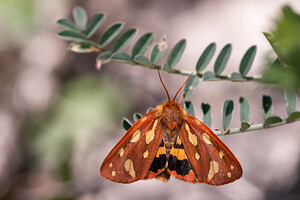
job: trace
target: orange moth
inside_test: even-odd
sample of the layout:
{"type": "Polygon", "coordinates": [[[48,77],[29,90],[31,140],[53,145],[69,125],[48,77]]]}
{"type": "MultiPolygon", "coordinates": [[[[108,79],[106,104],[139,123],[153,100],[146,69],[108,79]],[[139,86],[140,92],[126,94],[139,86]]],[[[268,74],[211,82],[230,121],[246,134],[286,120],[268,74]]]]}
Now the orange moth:
{"type": "Polygon", "coordinates": [[[178,102],[174,101],[177,95],[187,81],[180,87],[172,101],[158,71],[159,77],[168,97],[168,101],[162,105],[158,105],[155,109],[149,112],[136,122],[127,132],[110,152],[104,160],[100,169],[100,174],[104,177],[112,181],[122,183],[130,183],[144,179],[150,179],[154,178],[165,181],[169,180],[171,176],[181,180],[193,183],[205,183],[213,185],[221,185],[229,183],[239,179],[242,175],[242,168],[239,162],[230,150],[206,125],[196,118],[188,114],[180,105],[183,95],[178,102]]]}

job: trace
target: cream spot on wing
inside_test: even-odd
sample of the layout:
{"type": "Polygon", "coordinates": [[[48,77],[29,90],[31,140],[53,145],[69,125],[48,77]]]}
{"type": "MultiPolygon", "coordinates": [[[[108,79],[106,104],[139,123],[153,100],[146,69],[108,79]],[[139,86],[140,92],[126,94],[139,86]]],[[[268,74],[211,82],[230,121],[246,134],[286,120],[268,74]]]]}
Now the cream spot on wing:
{"type": "Polygon", "coordinates": [[[113,164],[111,163],[110,162],[109,167],[112,168],[113,164]]]}
{"type": "Polygon", "coordinates": [[[151,130],[149,130],[146,134],[146,144],[149,144],[154,138],[155,134],[153,129],[151,130]]]}
{"type": "Polygon", "coordinates": [[[205,143],[212,145],[213,145],[211,141],[210,140],[210,136],[206,133],[202,133],[202,137],[205,143]]]}
{"type": "Polygon", "coordinates": [[[127,159],[124,164],[125,171],[129,173],[130,177],[131,176],[134,180],[136,176],[133,164],[133,161],[131,159],[127,159]]]}
{"type": "Polygon", "coordinates": [[[147,150],[143,153],[143,157],[146,158],[148,157],[149,153],[149,151],[147,150]]]}
{"type": "Polygon", "coordinates": [[[234,168],[234,166],[232,165],[230,167],[232,171],[234,168]]]}
{"type": "Polygon", "coordinates": [[[210,161],[210,168],[208,174],[207,180],[209,181],[213,178],[215,174],[219,172],[219,165],[215,160],[211,160],[213,161],[210,161]]]}
{"type": "Polygon", "coordinates": [[[117,174],[116,173],[115,171],[112,171],[112,175],[113,177],[117,174]]]}
{"type": "Polygon", "coordinates": [[[191,133],[189,126],[186,122],[185,124],[185,128],[188,133],[188,137],[189,141],[193,144],[192,145],[196,146],[197,144],[197,136],[196,135],[191,133]]]}
{"type": "Polygon", "coordinates": [[[180,144],[178,145],[182,144],[182,142],[179,136],[177,138],[177,144],[180,144]]]}
{"type": "Polygon", "coordinates": [[[137,140],[138,142],[139,137],[140,139],[141,131],[140,130],[136,130],[133,134],[132,137],[133,138],[129,141],[135,143],[137,140]]]}
{"type": "Polygon", "coordinates": [[[222,160],[224,156],[225,155],[223,151],[221,150],[220,149],[219,155],[222,160]]]}
{"type": "Polygon", "coordinates": [[[129,171],[131,162],[133,162],[129,159],[127,159],[124,164],[124,167],[127,172],[129,171]]]}
{"type": "Polygon", "coordinates": [[[231,173],[229,171],[227,174],[227,177],[231,178],[231,173]]]}
{"type": "Polygon", "coordinates": [[[196,152],[195,155],[195,157],[198,161],[200,159],[200,155],[196,152]]]}
{"type": "Polygon", "coordinates": [[[143,122],[148,119],[147,118],[146,116],[142,118],[141,117],[141,122],[143,122]]]}
{"type": "Polygon", "coordinates": [[[123,148],[122,147],[119,151],[120,157],[122,157],[124,153],[125,152],[123,148]]]}
{"type": "Polygon", "coordinates": [[[197,119],[195,119],[195,122],[199,125],[203,124],[197,119]]]}
{"type": "Polygon", "coordinates": [[[155,130],[157,126],[158,120],[155,120],[154,124],[152,128],[152,129],[147,132],[146,133],[146,144],[149,144],[154,138],[155,134],[155,130]]]}

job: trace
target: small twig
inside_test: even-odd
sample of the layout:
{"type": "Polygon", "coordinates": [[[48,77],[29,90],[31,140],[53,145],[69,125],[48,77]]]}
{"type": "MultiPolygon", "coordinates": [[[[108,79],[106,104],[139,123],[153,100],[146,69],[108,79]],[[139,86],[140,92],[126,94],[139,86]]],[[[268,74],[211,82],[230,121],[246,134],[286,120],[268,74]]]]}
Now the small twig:
{"type": "MultiPolygon", "coordinates": [[[[196,72],[184,70],[172,69],[163,69],[161,65],[154,64],[148,65],[150,64],[144,64],[138,63],[134,61],[128,62],[114,60],[112,61],[129,64],[133,65],[137,65],[151,69],[155,69],[159,68],[162,72],[163,71],[173,74],[178,74],[188,76],[192,73],[193,73],[199,77],[199,78],[203,78],[203,73],[196,72]]],[[[232,80],[230,76],[224,75],[214,75],[219,79],[213,80],[208,80],[211,81],[218,81],[222,80],[223,81],[225,80],[235,82],[239,82],[256,81],[261,81],[262,77],[261,75],[250,76],[246,76],[241,80],[232,80]]],[[[106,49],[102,48],[98,48],[99,51],[97,52],[109,51],[106,49]]]]}
{"type": "MultiPolygon", "coordinates": [[[[229,129],[226,133],[225,135],[232,134],[241,133],[246,132],[259,130],[271,128],[279,126],[285,125],[298,121],[300,121],[300,119],[293,121],[292,122],[288,120],[288,118],[284,119],[283,120],[283,121],[269,125],[270,126],[267,126],[263,123],[251,125],[248,129],[244,130],[240,129],[242,128],[237,128],[229,129]]],[[[216,135],[220,136],[224,135],[222,131],[218,131],[214,132],[216,135]]]]}
{"type": "MultiPolygon", "coordinates": [[[[156,69],[158,68],[162,70],[160,71],[164,71],[173,74],[178,74],[186,76],[189,76],[192,72],[200,78],[204,77],[203,76],[203,73],[199,73],[185,70],[171,69],[163,69],[162,66],[153,64],[154,65],[148,66],[150,65],[143,65],[139,63],[134,62],[135,65],[137,65],[149,68],[150,69],[156,69]]],[[[216,75],[216,77],[220,79],[216,80],[208,80],[210,81],[214,81],[225,80],[234,82],[238,82],[255,81],[261,81],[261,77],[262,78],[260,75],[252,76],[253,77],[248,76],[242,77],[245,79],[243,80],[235,80],[233,81],[230,76],[222,75],[216,75]]],[[[129,63],[127,64],[131,64],[133,63],[129,63]]]]}

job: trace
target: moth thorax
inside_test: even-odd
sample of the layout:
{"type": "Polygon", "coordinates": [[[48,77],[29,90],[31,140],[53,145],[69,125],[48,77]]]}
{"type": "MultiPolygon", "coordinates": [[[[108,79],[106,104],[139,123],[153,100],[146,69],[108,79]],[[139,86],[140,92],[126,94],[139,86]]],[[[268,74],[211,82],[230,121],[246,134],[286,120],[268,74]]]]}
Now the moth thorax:
{"type": "Polygon", "coordinates": [[[173,130],[182,124],[183,119],[181,109],[179,104],[173,101],[169,101],[163,105],[162,116],[162,123],[171,130],[173,130]]]}

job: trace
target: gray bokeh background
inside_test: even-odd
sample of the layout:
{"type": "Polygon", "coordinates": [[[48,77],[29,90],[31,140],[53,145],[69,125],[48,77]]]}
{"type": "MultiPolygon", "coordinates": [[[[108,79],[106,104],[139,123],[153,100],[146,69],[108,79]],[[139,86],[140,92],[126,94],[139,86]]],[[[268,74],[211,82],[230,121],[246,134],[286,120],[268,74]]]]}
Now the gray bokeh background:
{"type": "MultiPolygon", "coordinates": [[[[177,68],[192,71],[200,55],[209,43],[216,42],[218,53],[228,42],[234,46],[228,65],[222,74],[230,74],[238,69],[239,63],[246,50],[253,45],[257,45],[258,51],[250,75],[260,74],[263,69],[266,55],[272,55],[271,47],[261,32],[270,31],[275,18],[279,15],[281,7],[288,4],[296,11],[300,13],[300,2],[293,0],[198,0],[162,0],[88,0],[84,1],[58,0],[47,1],[43,0],[1,0],[0,5],[0,169],[0,199],[23,199],[40,200],[77,199],[81,200],[150,199],[179,199],[233,199],[257,200],[270,199],[300,199],[300,170],[300,125],[296,123],[276,128],[220,137],[240,161],[244,170],[244,176],[240,180],[224,186],[214,187],[203,184],[195,185],[172,179],[168,184],[156,180],[142,181],[127,185],[110,182],[99,175],[99,170],[101,163],[109,151],[118,141],[125,132],[119,124],[123,116],[131,119],[134,112],[145,113],[148,107],[154,107],[165,102],[167,98],[159,80],[156,71],[113,62],[103,66],[99,73],[95,68],[95,58],[98,54],[75,54],[67,50],[68,42],[59,39],[56,34],[62,29],[54,22],[61,18],[71,18],[71,10],[76,4],[84,7],[90,17],[98,12],[107,12],[107,17],[94,39],[107,27],[115,21],[125,21],[125,28],[135,27],[139,29],[138,37],[147,32],[154,32],[156,42],[166,33],[168,40],[169,50],[179,39],[187,38],[187,47],[177,68]]],[[[263,119],[261,100],[263,93],[272,96],[275,114],[286,118],[285,103],[282,91],[274,87],[257,83],[207,82],[200,81],[193,96],[189,98],[195,105],[197,118],[201,119],[201,102],[209,103],[212,107],[213,128],[221,128],[221,108],[225,99],[232,99],[235,104],[234,118],[231,127],[239,127],[238,100],[240,96],[248,98],[250,103],[250,123],[261,123],[263,119]]],[[[161,73],[172,97],[186,78],[180,75],[161,73]]],[[[209,65],[208,70],[213,70],[213,62],[209,65]]],[[[125,51],[131,51],[133,42],[125,51]]]]}

